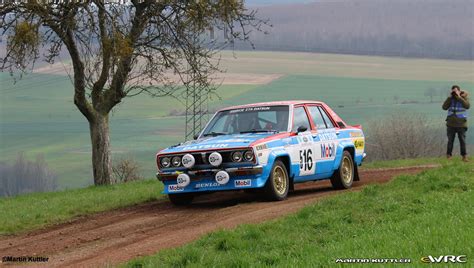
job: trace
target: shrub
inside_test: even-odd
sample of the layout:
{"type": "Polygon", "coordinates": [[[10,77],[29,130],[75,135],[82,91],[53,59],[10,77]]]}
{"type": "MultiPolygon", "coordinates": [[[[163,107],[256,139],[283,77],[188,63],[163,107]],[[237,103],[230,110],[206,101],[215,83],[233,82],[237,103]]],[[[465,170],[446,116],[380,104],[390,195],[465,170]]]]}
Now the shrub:
{"type": "Polygon", "coordinates": [[[125,183],[127,182],[139,180],[141,178],[139,172],[139,166],[137,162],[131,157],[124,157],[126,158],[121,158],[114,164],[112,168],[113,174],[113,179],[114,183],[125,183]]]}
{"type": "Polygon", "coordinates": [[[46,161],[44,159],[43,155],[37,155],[36,160],[33,162],[27,160],[24,153],[19,153],[16,160],[13,164],[4,163],[0,163],[0,196],[4,197],[9,196],[14,196],[19,194],[35,192],[42,192],[53,191],[57,189],[57,182],[58,178],[56,174],[48,168],[46,161]]]}
{"type": "Polygon", "coordinates": [[[445,135],[446,131],[443,127],[439,126],[434,127],[433,122],[427,119],[424,115],[418,114],[413,114],[404,113],[400,114],[394,114],[388,117],[369,122],[366,131],[366,150],[370,160],[386,160],[425,157],[436,157],[444,154],[445,148],[445,135]]]}

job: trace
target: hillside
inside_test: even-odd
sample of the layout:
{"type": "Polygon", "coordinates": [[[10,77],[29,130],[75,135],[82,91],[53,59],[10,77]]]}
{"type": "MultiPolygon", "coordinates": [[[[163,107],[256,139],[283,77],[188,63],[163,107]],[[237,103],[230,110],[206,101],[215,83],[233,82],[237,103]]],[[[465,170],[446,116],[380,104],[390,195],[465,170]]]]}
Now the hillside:
{"type": "MultiPolygon", "coordinates": [[[[340,116],[350,124],[366,124],[375,113],[380,117],[402,111],[413,111],[423,113],[443,126],[445,114],[440,108],[442,99],[446,96],[446,91],[454,82],[469,90],[474,91],[474,67],[470,61],[425,60],[308,53],[238,52],[235,59],[231,52],[224,51],[222,59],[222,67],[227,70],[224,82],[231,78],[235,83],[222,85],[209,103],[211,109],[230,105],[268,100],[299,99],[317,99],[329,103],[340,116]],[[432,104],[424,94],[428,88],[435,88],[437,93],[432,104]],[[268,76],[270,80],[252,84],[247,81],[254,76],[268,76]],[[395,102],[394,97],[400,98],[395,102]]],[[[58,189],[85,187],[92,184],[90,157],[90,141],[87,122],[72,103],[72,84],[62,68],[47,69],[42,68],[35,74],[29,75],[14,85],[7,73],[0,74],[0,103],[0,144],[2,151],[0,162],[12,163],[18,153],[24,152],[29,159],[34,159],[37,154],[43,154],[48,165],[58,176],[58,189]]],[[[111,138],[113,157],[134,157],[141,167],[141,176],[148,178],[153,177],[156,171],[154,156],[157,151],[183,140],[184,117],[171,113],[175,110],[182,113],[184,105],[174,98],[152,98],[145,95],[124,100],[111,115],[111,138]]],[[[468,142],[474,142],[474,132],[468,131],[468,142]]]]}

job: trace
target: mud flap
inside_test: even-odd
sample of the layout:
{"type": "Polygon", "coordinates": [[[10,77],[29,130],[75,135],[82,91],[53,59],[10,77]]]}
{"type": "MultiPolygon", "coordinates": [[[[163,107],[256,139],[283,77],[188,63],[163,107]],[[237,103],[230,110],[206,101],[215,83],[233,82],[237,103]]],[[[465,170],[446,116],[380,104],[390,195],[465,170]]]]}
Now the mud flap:
{"type": "Polygon", "coordinates": [[[354,181],[360,181],[358,170],[358,166],[356,165],[354,165],[354,170],[355,172],[354,177],[354,181]]]}
{"type": "Polygon", "coordinates": [[[289,186],[289,191],[294,191],[294,184],[293,179],[294,181],[294,177],[295,176],[289,178],[289,180],[290,185],[289,186]]]}

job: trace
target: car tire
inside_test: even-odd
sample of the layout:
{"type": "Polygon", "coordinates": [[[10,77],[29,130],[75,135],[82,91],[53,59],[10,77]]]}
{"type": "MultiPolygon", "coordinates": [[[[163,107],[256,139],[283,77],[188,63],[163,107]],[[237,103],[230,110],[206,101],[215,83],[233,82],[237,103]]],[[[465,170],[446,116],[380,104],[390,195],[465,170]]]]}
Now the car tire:
{"type": "Polygon", "coordinates": [[[179,194],[169,194],[168,197],[170,201],[173,205],[179,206],[190,205],[193,200],[195,196],[193,193],[183,193],[179,194]]]}
{"type": "Polygon", "coordinates": [[[354,162],[352,156],[349,152],[345,150],[342,157],[341,162],[338,169],[335,172],[331,178],[331,182],[332,186],[336,189],[347,189],[351,188],[354,180],[355,172],[355,167],[354,162]]]}
{"type": "Polygon", "coordinates": [[[276,160],[273,165],[270,174],[269,178],[268,178],[264,188],[265,195],[269,200],[276,201],[281,201],[287,198],[288,192],[290,187],[289,185],[290,181],[286,167],[281,160],[276,160]]]}

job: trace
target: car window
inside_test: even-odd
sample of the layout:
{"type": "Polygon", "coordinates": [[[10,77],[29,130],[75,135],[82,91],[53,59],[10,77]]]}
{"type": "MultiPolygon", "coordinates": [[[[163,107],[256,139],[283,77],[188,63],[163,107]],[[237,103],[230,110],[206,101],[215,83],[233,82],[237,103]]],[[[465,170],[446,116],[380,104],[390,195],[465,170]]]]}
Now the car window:
{"type": "Polygon", "coordinates": [[[316,126],[316,129],[325,129],[327,128],[324,120],[317,106],[308,106],[309,110],[315,126],[316,126]]]}
{"type": "Polygon", "coordinates": [[[203,133],[203,135],[213,133],[234,134],[251,131],[268,131],[283,132],[288,131],[289,107],[287,106],[261,106],[257,107],[239,108],[232,110],[227,110],[219,112],[212,120],[203,133]]]}
{"type": "Polygon", "coordinates": [[[216,119],[213,123],[211,127],[213,130],[211,131],[218,132],[223,132],[229,128],[229,124],[226,122],[229,122],[230,118],[230,115],[226,114],[226,115],[220,117],[216,119]]]}
{"type": "Polygon", "coordinates": [[[334,125],[325,111],[322,107],[319,107],[320,110],[325,122],[326,122],[327,128],[332,128],[336,127],[334,125]]]}
{"type": "Polygon", "coordinates": [[[299,126],[304,126],[309,130],[311,129],[307,115],[305,111],[304,107],[298,107],[294,109],[293,124],[292,132],[296,132],[299,126]]]}

